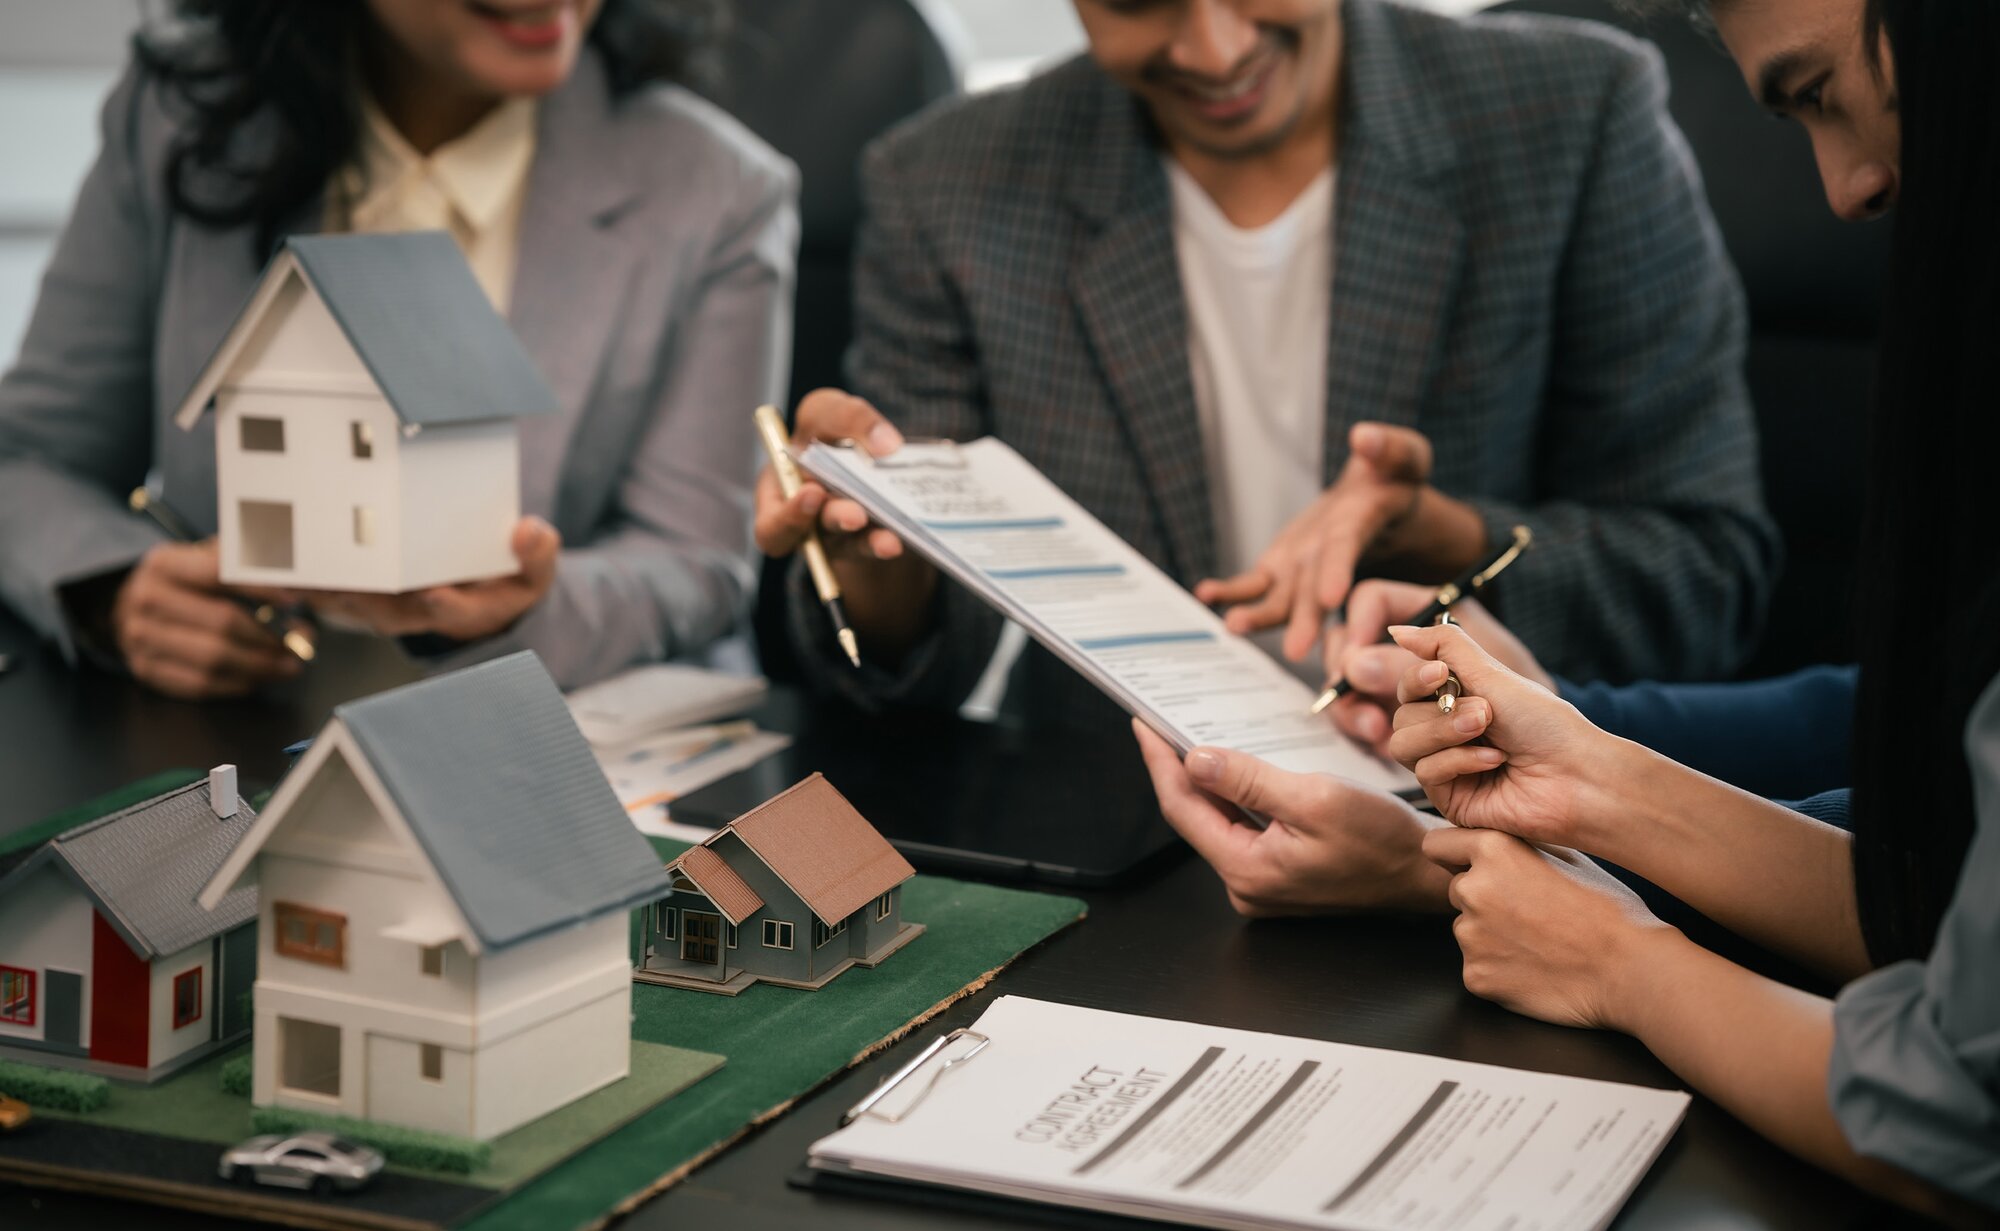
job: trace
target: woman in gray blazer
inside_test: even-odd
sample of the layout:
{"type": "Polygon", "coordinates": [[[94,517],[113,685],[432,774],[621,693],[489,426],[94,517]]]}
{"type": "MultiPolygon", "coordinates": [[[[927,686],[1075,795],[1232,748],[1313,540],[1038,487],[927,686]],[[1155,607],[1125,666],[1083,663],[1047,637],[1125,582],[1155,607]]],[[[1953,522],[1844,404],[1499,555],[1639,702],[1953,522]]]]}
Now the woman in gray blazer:
{"type": "Polygon", "coordinates": [[[573,687],[635,662],[696,652],[735,629],[752,582],[747,527],[753,465],[747,412],[785,388],[797,226],[795,170],[729,117],[671,82],[713,24],[712,0],[554,0],[447,5],[381,0],[272,5],[260,0],[180,0],[177,29],[136,39],[134,62],[102,110],[103,146],[54,253],[17,363],[0,381],[0,597],[65,649],[117,661],[157,689],[189,698],[243,693],[301,668],[220,586],[213,543],[179,544],[127,510],[126,495],[144,481],[203,536],[215,530],[213,421],[182,432],[169,419],[250,293],[275,245],[292,232],[447,225],[558,396],[562,413],[522,422],[522,521],[514,536],[518,576],[402,596],[315,596],[316,605],[361,622],[446,666],[529,647],[562,685],[573,687]]]}

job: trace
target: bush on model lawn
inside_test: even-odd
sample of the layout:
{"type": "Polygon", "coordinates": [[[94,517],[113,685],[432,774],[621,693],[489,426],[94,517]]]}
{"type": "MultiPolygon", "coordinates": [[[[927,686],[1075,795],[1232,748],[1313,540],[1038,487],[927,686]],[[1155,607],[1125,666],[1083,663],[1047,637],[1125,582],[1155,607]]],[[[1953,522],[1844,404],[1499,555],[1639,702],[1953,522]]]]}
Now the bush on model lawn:
{"type": "Polygon", "coordinates": [[[490,1163],[491,1143],[398,1126],[279,1108],[257,1108],[251,1113],[254,1132],[284,1134],[310,1130],[328,1131],[380,1150],[387,1161],[415,1169],[466,1174],[478,1171],[490,1163]]]}
{"type": "Polygon", "coordinates": [[[102,1109],[109,1102],[109,1084],[103,1077],[9,1061],[0,1061],[0,1092],[33,1106],[56,1111],[86,1113],[102,1109]]]}
{"type": "Polygon", "coordinates": [[[248,1098],[252,1092],[252,1055],[247,1053],[230,1059],[220,1066],[218,1073],[220,1087],[226,1093],[248,1098]]]}

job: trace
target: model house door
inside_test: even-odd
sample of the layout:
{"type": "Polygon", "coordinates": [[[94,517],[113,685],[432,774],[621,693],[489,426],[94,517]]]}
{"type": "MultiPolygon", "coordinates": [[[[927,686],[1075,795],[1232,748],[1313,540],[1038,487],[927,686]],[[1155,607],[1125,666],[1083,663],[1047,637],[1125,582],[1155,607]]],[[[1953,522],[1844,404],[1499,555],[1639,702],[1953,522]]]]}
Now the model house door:
{"type": "Polygon", "coordinates": [[[711,965],[718,961],[720,928],[720,917],[716,914],[684,910],[681,955],[683,961],[711,965]]]}
{"type": "Polygon", "coordinates": [[[82,997],[82,976],[78,973],[47,968],[45,973],[44,1001],[46,1008],[45,1042],[81,1052],[80,1028],[82,997]]]}

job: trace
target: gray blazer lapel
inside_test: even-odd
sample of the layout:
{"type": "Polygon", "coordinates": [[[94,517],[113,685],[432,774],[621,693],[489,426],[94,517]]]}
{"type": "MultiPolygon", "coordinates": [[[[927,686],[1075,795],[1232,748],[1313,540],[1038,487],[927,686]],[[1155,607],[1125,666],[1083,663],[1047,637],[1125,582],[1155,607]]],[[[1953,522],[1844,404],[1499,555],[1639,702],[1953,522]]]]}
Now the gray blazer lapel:
{"type": "Polygon", "coordinates": [[[1172,232],[1171,199],[1166,179],[1137,108],[1123,90],[1106,81],[1094,137],[1071,180],[1071,203],[1097,228],[1070,274],[1070,293],[1146,477],[1153,517],[1168,550],[1167,570],[1189,583],[1213,573],[1215,554],[1205,455],[1189,366],[1187,316],[1172,232]]]}
{"type": "MultiPolygon", "coordinates": [[[[631,240],[614,227],[640,194],[621,174],[623,155],[617,145],[607,81],[595,54],[585,53],[568,83],[543,101],[537,120],[537,146],[520,223],[521,241],[509,306],[509,320],[558,399],[560,414],[526,419],[520,424],[523,456],[564,455],[589,401],[625,305],[636,263],[628,257],[631,240]]],[[[561,519],[556,487],[561,467],[523,465],[523,506],[550,508],[561,519]]]]}
{"type": "Polygon", "coordinates": [[[1464,260],[1465,225],[1430,183],[1454,156],[1450,134],[1418,89],[1419,75],[1407,64],[1377,0],[1344,0],[1344,80],[1327,373],[1325,472],[1329,483],[1347,458],[1346,427],[1363,419],[1414,425],[1425,393],[1439,365],[1447,319],[1464,260]]]}

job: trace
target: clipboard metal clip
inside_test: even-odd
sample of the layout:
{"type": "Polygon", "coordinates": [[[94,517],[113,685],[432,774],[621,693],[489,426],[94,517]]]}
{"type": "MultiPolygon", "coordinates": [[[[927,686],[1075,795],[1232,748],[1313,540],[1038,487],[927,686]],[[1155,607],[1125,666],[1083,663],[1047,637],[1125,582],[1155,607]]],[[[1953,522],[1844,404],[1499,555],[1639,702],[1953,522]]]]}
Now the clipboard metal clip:
{"type": "Polygon", "coordinates": [[[941,455],[917,459],[901,455],[885,458],[877,458],[860,448],[860,442],[852,438],[840,438],[823,442],[831,446],[852,450],[879,469],[920,469],[963,470],[969,468],[969,463],[960,452],[960,444],[956,440],[940,437],[917,437],[905,439],[905,446],[926,446],[938,449],[941,455]]]}
{"type": "Polygon", "coordinates": [[[898,1123],[914,1111],[928,1096],[941,1078],[952,1069],[967,1062],[986,1048],[991,1041],[989,1037],[967,1028],[958,1028],[936,1039],[917,1056],[897,1071],[842,1117],[842,1128],[865,1115],[893,1124],[898,1123]],[[963,1038],[977,1041],[970,1049],[949,1059],[930,1074],[929,1078],[916,1092],[908,1104],[898,1111],[888,1112],[874,1110],[877,1103],[952,1043],[963,1038]]]}

